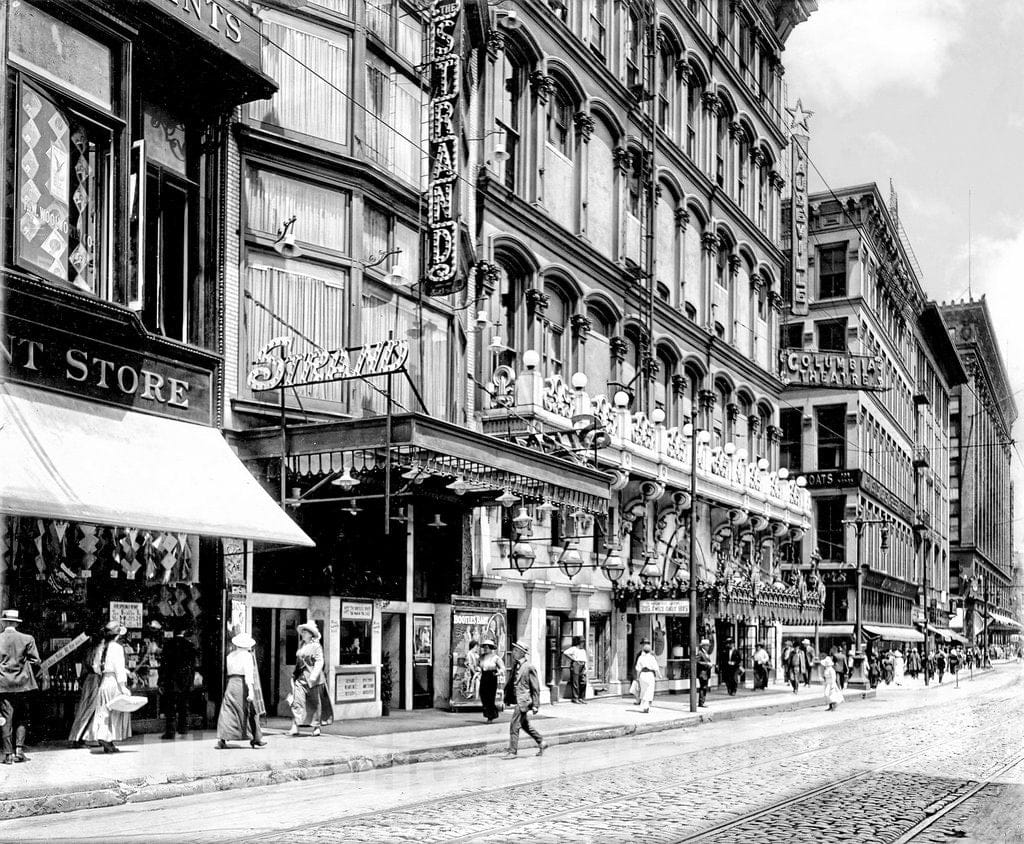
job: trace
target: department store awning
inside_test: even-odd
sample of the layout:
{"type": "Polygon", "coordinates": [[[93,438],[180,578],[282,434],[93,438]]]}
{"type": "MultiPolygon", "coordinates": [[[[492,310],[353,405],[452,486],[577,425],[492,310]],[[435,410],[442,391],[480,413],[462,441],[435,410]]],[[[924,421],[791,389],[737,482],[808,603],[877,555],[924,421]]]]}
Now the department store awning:
{"type": "MultiPolygon", "coordinates": [[[[531,501],[548,501],[594,513],[605,513],[610,496],[609,477],[603,472],[422,414],[393,415],[389,436],[386,417],[373,417],[335,422],[288,425],[287,434],[289,470],[297,475],[317,477],[341,471],[345,465],[382,464],[388,450],[393,467],[420,467],[429,472],[459,476],[479,489],[506,490],[531,501]]],[[[232,438],[242,460],[280,458],[282,432],[278,426],[241,432],[232,438]]]]}
{"type": "Polygon", "coordinates": [[[313,546],[312,540],[283,512],[234,454],[217,429],[90,402],[9,382],[0,384],[0,513],[87,523],[295,545],[313,546]]]}
{"type": "Polygon", "coordinates": [[[1023,626],[1018,622],[1011,618],[996,612],[990,611],[988,615],[991,623],[1019,629],[1023,626]]]}
{"type": "Polygon", "coordinates": [[[910,642],[924,642],[924,636],[920,631],[911,628],[899,626],[875,625],[863,624],[863,630],[869,634],[880,638],[887,641],[910,642]]]}
{"type": "Polygon", "coordinates": [[[783,638],[789,636],[812,637],[816,634],[820,636],[853,636],[854,628],[853,624],[823,624],[816,627],[812,625],[784,625],[782,632],[783,638]]]}
{"type": "Polygon", "coordinates": [[[956,641],[965,644],[971,644],[967,638],[952,630],[947,628],[942,628],[927,624],[928,630],[946,641],[956,641]]]}

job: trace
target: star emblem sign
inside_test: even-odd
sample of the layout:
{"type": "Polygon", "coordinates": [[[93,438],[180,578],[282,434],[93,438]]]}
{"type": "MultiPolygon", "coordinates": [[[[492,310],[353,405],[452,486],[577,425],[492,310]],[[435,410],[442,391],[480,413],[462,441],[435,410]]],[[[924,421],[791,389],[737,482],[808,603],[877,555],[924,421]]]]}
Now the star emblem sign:
{"type": "Polygon", "coordinates": [[[808,124],[808,120],[814,113],[813,111],[805,110],[800,99],[798,99],[795,107],[787,107],[786,110],[790,117],[790,126],[791,132],[801,128],[805,133],[809,132],[808,124]]]}

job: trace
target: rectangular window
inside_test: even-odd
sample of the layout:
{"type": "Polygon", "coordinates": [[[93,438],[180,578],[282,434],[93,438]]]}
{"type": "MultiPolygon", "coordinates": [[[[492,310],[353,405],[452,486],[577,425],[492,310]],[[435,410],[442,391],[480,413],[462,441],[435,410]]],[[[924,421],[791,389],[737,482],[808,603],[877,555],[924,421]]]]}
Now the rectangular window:
{"type": "Polygon", "coordinates": [[[283,223],[293,216],[297,217],[294,231],[297,241],[349,255],[350,211],[351,195],[347,192],[288,177],[269,169],[252,167],[246,171],[245,194],[246,222],[248,229],[275,238],[283,223]]]}
{"type": "Polygon", "coordinates": [[[72,285],[94,295],[105,295],[111,218],[111,182],[114,152],[112,131],[87,118],[23,79],[17,87],[17,134],[15,182],[14,249],[16,263],[51,280],[72,285]]]}
{"type": "Polygon", "coordinates": [[[303,23],[301,30],[290,18],[286,26],[269,14],[262,22],[264,36],[262,51],[263,71],[280,84],[280,91],[269,99],[249,103],[247,114],[252,120],[340,145],[348,145],[350,102],[346,94],[350,89],[350,36],[343,32],[303,23]]]}
{"type": "Polygon", "coordinates": [[[363,225],[363,252],[361,260],[368,263],[377,263],[376,267],[369,268],[368,272],[384,277],[389,275],[394,267],[399,268],[406,282],[414,281],[418,277],[419,267],[419,233],[417,229],[400,220],[390,213],[368,202],[364,202],[363,225]],[[385,258],[387,252],[395,253],[385,258]]]}
{"type": "Polygon", "coordinates": [[[780,446],[780,466],[788,469],[791,474],[799,473],[802,469],[802,412],[798,409],[786,409],[781,411],[780,416],[781,439],[780,446]]]}
{"type": "Polygon", "coordinates": [[[845,512],[845,496],[814,498],[816,514],[817,548],[824,560],[835,562],[845,562],[845,527],[842,523],[845,512]]]}
{"type": "Polygon", "coordinates": [[[9,39],[9,57],[12,62],[76,97],[107,111],[112,111],[112,53],[110,48],[60,20],[23,1],[10,4],[9,39]]]}
{"type": "Polygon", "coordinates": [[[419,186],[421,152],[419,142],[420,135],[421,91],[417,85],[379,59],[371,58],[366,64],[366,122],[364,146],[367,157],[410,184],[419,186]]]}
{"type": "Polygon", "coordinates": [[[803,323],[788,323],[780,326],[780,348],[785,349],[803,349],[803,323]]]}
{"type": "Polygon", "coordinates": [[[590,27],[590,47],[602,57],[606,57],[607,0],[591,0],[590,27]]]}
{"type": "Polygon", "coordinates": [[[838,244],[819,248],[819,299],[845,297],[847,293],[847,274],[846,259],[847,243],[838,244]]]}
{"type": "MultiPolygon", "coordinates": [[[[289,353],[299,354],[344,348],[348,345],[348,272],[308,262],[280,258],[270,253],[258,255],[248,270],[248,289],[254,301],[246,303],[247,309],[244,369],[248,371],[258,351],[272,338],[288,333],[295,338],[289,353]],[[295,329],[289,332],[272,314],[295,329]]],[[[301,399],[312,399],[342,403],[345,399],[347,384],[341,381],[295,388],[301,399]]]]}
{"type": "Polygon", "coordinates": [[[831,405],[833,406],[818,407],[815,411],[818,447],[817,452],[817,470],[845,469],[846,465],[845,423],[846,405],[831,405]]]}
{"type": "Polygon", "coordinates": [[[845,352],[847,348],[847,320],[843,318],[832,320],[815,322],[815,327],[817,335],[817,347],[820,352],[845,352]]]}

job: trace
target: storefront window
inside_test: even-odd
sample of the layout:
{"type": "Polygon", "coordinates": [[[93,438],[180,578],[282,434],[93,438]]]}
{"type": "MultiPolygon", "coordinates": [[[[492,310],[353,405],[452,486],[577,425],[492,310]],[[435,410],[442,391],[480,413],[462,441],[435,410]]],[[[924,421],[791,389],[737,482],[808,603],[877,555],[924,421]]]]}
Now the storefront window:
{"type": "Polygon", "coordinates": [[[368,602],[356,602],[342,601],[341,611],[339,650],[339,665],[368,664],[372,663],[371,634],[373,604],[368,602]]]}

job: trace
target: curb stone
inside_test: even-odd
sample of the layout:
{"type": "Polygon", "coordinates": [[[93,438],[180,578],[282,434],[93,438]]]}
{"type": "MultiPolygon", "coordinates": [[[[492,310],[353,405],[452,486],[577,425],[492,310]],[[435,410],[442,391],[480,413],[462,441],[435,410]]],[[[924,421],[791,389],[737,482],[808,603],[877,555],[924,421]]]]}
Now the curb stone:
{"type": "MultiPolygon", "coordinates": [[[[407,765],[497,754],[505,748],[505,741],[476,741],[406,751],[359,754],[316,760],[300,759],[287,762],[288,767],[274,768],[268,764],[242,765],[235,771],[191,774],[184,772],[151,777],[140,777],[84,783],[69,783],[57,794],[39,785],[27,786],[15,796],[0,799],[0,820],[4,820],[145,802],[327,777],[407,765]]],[[[701,724],[774,714],[819,706],[821,702],[816,694],[778,704],[716,713],[712,710],[659,722],[593,727],[566,728],[551,734],[547,740],[553,746],[659,733],[694,727],[701,724]]],[[[874,689],[848,695],[848,701],[875,697],[874,689]]]]}

